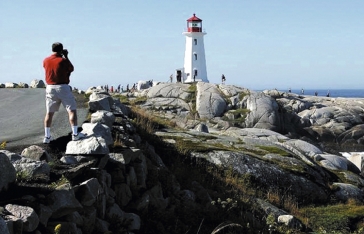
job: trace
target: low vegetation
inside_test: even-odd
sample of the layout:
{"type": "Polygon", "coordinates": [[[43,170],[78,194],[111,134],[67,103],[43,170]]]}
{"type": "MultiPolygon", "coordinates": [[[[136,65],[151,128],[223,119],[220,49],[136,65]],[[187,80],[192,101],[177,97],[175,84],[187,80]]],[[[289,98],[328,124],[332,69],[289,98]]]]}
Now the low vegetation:
{"type": "Polygon", "coordinates": [[[336,204],[324,206],[314,207],[307,207],[299,209],[296,215],[302,219],[306,225],[317,231],[317,233],[356,233],[354,234],[364,233],[364,208],[363,204],[358,204],[350,200],[347,204],[336,204]]]}
{"type": "Polygon", "coordinates": [[[271,146],[259,146],[257,147],[263,150],[268,153],[277,154],[281,156],[290,156],[292,155],[288,152],[284,150],[277,147],[271,146]]]}
{"type": "Polygon", "coordinates": [[[189,97],[185,100],[186,102],[191,104],[191,106],[190,113],[191,117],[195,117],[195,116],[197,113],[196,106],[196,102],[197,88],[196,84],[191,84],[188,89],[187,92],[190,93],[189,97]]]}
{"type": "Polygon", "coordinates": [[[236,109],[228,111],[222,118],[224,120],[228,122],[233,126],[240,127],[245,127],[245,121],[247,116],[250,112],[250,110],[248,109],[238,108],[240,109],[236,109]],[[229,115],[232,115],[232,118],[229,118],[229,115]]]}
{"type": "Polygon", "coordinates": [[[6,147],[6,141],[2,142],[0,144],[0,150],[4,150],[6,147]]]}

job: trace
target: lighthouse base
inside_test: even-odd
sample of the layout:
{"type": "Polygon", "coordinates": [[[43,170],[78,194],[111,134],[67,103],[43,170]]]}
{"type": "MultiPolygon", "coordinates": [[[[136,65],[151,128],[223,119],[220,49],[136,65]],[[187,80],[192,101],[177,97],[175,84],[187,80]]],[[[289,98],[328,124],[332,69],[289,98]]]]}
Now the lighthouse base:
{"type": "Polygon", "coordinates": [[[184,80],[184,83],[188,83],[201,82],[209,83],[210,82],[206,79],[197,78],[193,79],[192,77],[192,79],[188,78],[184,80]]]}

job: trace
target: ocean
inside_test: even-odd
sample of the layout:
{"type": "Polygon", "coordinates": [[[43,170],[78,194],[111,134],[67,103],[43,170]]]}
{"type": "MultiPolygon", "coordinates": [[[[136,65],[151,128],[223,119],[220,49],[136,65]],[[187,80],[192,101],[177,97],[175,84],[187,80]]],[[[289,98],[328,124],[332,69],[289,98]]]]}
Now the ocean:
{"type": "MultiPolygon", "coordinates": [[[[316,92],[319,94],[316,96],[326,96],[329,90],[330,96],[331,97],[335,97],[354,98],[364,98],[364,89],[340,89],[326,90],[320,89],[316,90],[308,89],[309,90],[304,90],[304,95],[315,95],[315,91],[316,92]]],[[[298,90],[292,89],[291,92],[297,94],[301,94],[301,90],[298,90]]],[[[279,91],[288,92],[288,88],[287,90],[281,90],[279,91]]]]}

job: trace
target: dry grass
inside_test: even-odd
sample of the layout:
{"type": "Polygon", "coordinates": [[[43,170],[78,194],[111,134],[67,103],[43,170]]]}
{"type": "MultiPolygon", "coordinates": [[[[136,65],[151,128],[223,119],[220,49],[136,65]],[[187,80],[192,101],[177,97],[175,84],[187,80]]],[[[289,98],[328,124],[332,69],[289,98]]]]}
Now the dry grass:
{"type": "Polygon", "coordinates": [[[299,212],[298,202],[296,200],[292,195],[288,194],[284,194],[284,193],[277,190],[269,190],[267,193],[267,199],[270,203],[275,205],[279,207],[283,207],[285,209],[284,210],[288,211],[292,214],[298,214],[299,212]]]}
{"type": "Polygon", "coordinates": [[[0,150],[4,150],[6,147],[6,143],[8,142],[5,141],[1,143],[0,144],[0,150]]]}
{"type": "Polygon", "coordinates": [[[154,134],[155,130],[167,127],[174,128],[176,127],[176,123],[173,122],[168,120],[169,119],[164,119],[145,110],[136,106],[131,106],[131,110],[133,114],[134,122],[138,127],[150,134],[154,134]]]}

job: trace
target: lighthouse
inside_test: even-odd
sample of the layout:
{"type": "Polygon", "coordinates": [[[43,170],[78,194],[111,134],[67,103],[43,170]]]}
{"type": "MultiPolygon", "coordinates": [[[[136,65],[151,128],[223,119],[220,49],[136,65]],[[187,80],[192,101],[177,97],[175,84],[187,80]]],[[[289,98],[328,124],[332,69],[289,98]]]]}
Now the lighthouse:
{"type": "Polygon", "coordinates": [[[200,81],[205,82],[209,82],[207,77],[206,64],[204,45],[204,41],[203,38],[206,33],[202,31],[202,20],[194,14],[191,18],[187,19],[187,31],[183,32],[186,38],[184,64],[182,78],[184,83],[188,83],[200,81]]]}

